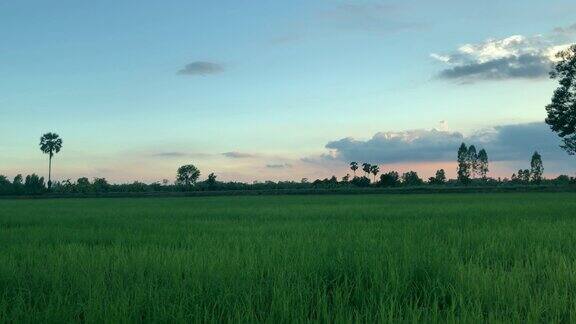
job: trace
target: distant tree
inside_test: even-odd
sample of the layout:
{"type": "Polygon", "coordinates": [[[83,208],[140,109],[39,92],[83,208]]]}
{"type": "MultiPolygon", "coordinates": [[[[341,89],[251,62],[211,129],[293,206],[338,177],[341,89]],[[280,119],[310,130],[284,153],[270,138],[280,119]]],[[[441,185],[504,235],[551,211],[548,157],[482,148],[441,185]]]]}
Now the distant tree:
{"type": "Polygon", "coordinates": [[[402,176],[402,181],[403,185],[408,186],[416,186],[421,185],[424,183],[423,181],[418,175],[415,171],[411,171],[404,173],[402,176]]]}
{"type": "Polygon", "coordinates": [[[7,177],[3,175],[0,175],[0,185],[11,185],[11,184],[7,177]]]}
{"type": "Polygon", "coordinates": [[[471,178],[475,178],[478,173],[478,158],[477,151],[474,145],[470,145],[468,149],[467,158],[467,160],[469,171],[471,178]]]}
{"type": "Polygon", "coordinates": [[[52,184],[51,179],[51,161],[53,156],[61,150],[62,146],[62,140],[58,134],[49,132],[43,135],[40,140],[40,148],[42,152],[49,155],[49,168],[48,185],[48,189],[50,189],[52,184]]]}
{"type": "Polygon", "coordinates": [[[351,162],[350,164],[350,168],[353,172],[355,178],[356,176],[356,171],[359,167],[358,168],[358,163],[356,162],[351,162]]]}
{"type": "Polygon", "coordinates": [[[544,169],[542,160],[541,156],[538,152],[534,152],[531,159],[531,169],[530,171],[531,181],[535,183],[539,183],[542,181],[542,177],[544,169]]]}
{"type": "Polygon", "coordinates": [[[376,182],[376,176],[379,172],[380,171],[378,165],[371,165],[370,168],[370,172],[373,176],[373,181],[376,182]]]}
{"type": "Polygon", "coordinates": [[[522,178],[523,183],[528,184],[530,181],[530,170],[526,169],[524,169],[524,171],[521,178],[522,178]]]}
{"type": "Polygon", "coordinates": [[[366,187],[370,186],[370,180],[368,177],[364,176],[360,177],[356,177],[351,180],[350,183],[355,186],[360,187],[366,187]]]}
{"type": "Polygon", "coordinates": [[[90,186],[90,182],[88,178],[84,177],[82,177],[76,180],[78,181],[76,182],[78,186],[90,186]]]}
{"type": "Polygon", "coordinates": [[[74,192],[75,188],[75,186],[70,179],[67,179],[59,183],[57,183],[57,186],[54,186],[56,192],[69,193],[74,192]]]}
{"type": "Polygon", "coordinates": [[[458,150],[457,163],[458,161],[457,177],[460,182],[467,185],[470,181],[470,171],[468,155],[468,149],[464,142],[462,143],[458,150]]]}
{"type": "Polygon", "coordinates": [[[210,173],[208,176],[207,180],[205,181],[208,186],[210,187],[214,187],[216,185],[217,181],[217,177],[214,173],[210,173]]]}
{"type": "Polygon", "coordinates": [[[439,185],[445,184],[447,180],[446,177],[445,172],[443,169],[439,169],[438,171],[437,169],[435,176],[429,178],[429,182],[430,184],[439,185]]]}
{"type": "Polygon", "coordinates": [[[189,165],[185,165],[180,167],[177,171],[177,177],[176,179],[177,183],[182,185],[189,186],[193,185],[196,182],[200,175],[200,172],[194,165],[190,164],[189,165]]]}
{"type": "Polygon", "coordinates": [[[13,190],[11,182],[10,182],[6,176],[2,175],[0,175],[0,194],[8,194],[12,193],[13,190]]]}
{"type": "Polygon", "coordinates": [[[24,184],[24,188],[26,193],[29,194],[38,194],[42,193],[45,189],[44,177],[39,177],[39,176],[35,174],[30,175],[26,176],[24,184]]]}
{"type": "Polygon", "coordinates": [[[309,183],[309,179],[307,178],[302,178],[300,182],[300,183],[305,184],[309,183]]]}
{"type": "Polygon", "coordinates": [[[350,178],[350,174],[346,174],[346,176],[342,177],[342,182],[346,182],[345,183],[349,182],[351,177],[350,178]]]}
{"type": "Polygon", "coordinates": [[[169,184],[169,180],[167,179],[163,179],[162,182],[163,187],[164,186],[168,186],[169,184]]]}
{"type": "Polygon", "coordinates": [[[78,178],[76,182],[76,189],[78,192],[85,193],[90,192],[92,189],[92,187],[88,178],[86,177],[80,177],[82,178],[78,178]]]}
{"type": "Polygon", "coordinates": [[[15,194],[19,194],[23,192],[24,188],[23,180],[23,176],[20,174],[19,174],[15,176],[12,182],[12,184],[13,190],[15,194]]]}
{"type": "Polygon", "coordinates": [[[486,179],[487,178],[487,174],[489,171],[489,165],[487,151],[486,153],[485,149],[481,149],[478,153],[477,157],[478,167],[478,171],[477,169],[478,174],[482,179],[486,179]]]}
{"type": "Polygon", "coordinates": [[[557,184],[563,184],[561,185],[569,184],[570,182],[570,177],[567,175],[560,175],[554,179],[554,182],[557,184]]]}
{"type": "Polygon", "coordinates": [[[23,183],[23,176],[20,174],[19,174],[15,176],[13,180],[13,185],[22,185],[23,183]]]}
{"type": "Polygon", "coordinates": [[[576,154],[576,44],[564,51],[559,52],[556,56],[559,59],[550,75],[551,79],[557,79],[560,86],[555,90],[550,104],[546,106],[547,115],[546,122],[551,128],[555,132],[561,137],[564,143],[562,146],[570,155],[576,154]]]}
{"type": "Polygon", "coordinates": [[[515,182],[523,184],[525,184],[529,183],[530,179],[530,170],[526,169],[520,169],[517,174],[513,174],[512,177],[512,181],[515,182]]]}
{"type": "Polygon", "coordinates": [[[109,191],[110,187],[110,186],[106,179],[104,178],[94,178],[92,185],[92,188],[93,186],[95,192],[105,192],[109,191]]]}
{"type": "Polygon", "coordinates": [[[362,165],[362,169],[364,172],[366,177],[368,177],[368,176],[371,172],[371,164],[367,163],[363,163],[362,165]]]}
{"type": "Polygon", "coordinates": [[[390,172],[383,174],[381,174],[380,179],[378,185],[384,187],[394,187],[400,185],[400,181],[398,172],[394,171],[390,171],[390,172]]]}

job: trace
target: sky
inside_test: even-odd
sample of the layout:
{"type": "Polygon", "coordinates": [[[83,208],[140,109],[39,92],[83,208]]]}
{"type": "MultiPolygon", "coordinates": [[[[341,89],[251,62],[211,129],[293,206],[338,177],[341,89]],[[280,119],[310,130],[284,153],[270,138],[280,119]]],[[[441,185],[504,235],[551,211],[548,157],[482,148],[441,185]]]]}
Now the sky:
{"type": "Polygon", "coordinates": [[[546,176],[576,173],[576,160],[558,148],[560,141],[543,122],[556,83],[547,77],[556,52],[576,41],[575,1],[506,0],[466,1],[447,0],[367,1],[198,1],[182,0],[162,1],[108,0],[92,1],[0,0],[0,138],[0,173],[12,177],[19,173],[47,175],[48,159],[38,148],[39,137],[46,132],[57,132],[63,139],[63,149],[52,161],[55,180],[104,177],[113,182],[174,180],[177,166],[192,163],[200,168],[203,179],[212,171],[222,180],[250,181],[312,179],[346,175],[349,161],[377,163],[381,170],[414,171],[429,177],[437,168],[445,168],[449,176],[455,176],[457,148],[462,141],[488,150],[492,177],[507,177],[520,168],[528,168],[533,150],[542,153],[546,176]]]}

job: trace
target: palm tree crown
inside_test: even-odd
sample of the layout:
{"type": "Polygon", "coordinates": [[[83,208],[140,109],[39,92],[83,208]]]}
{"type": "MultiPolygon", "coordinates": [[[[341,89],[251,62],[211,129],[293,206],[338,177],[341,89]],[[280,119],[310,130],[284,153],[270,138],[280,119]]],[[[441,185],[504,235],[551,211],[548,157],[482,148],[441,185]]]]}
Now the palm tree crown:
{"type": "Polygon", "coordinates": [[[57,133],[46,133],[41,137],[40,142],[40,148],[43,153],[48,154],[49,154],[50,158],[55,154],[59,152],[62,147],[62,140],[57,133]]]}
{"type": "Polygon", "coordinates": [[[354,176],[357,174],[355,173],[358,168],[358,163],[356,162],[351,162],[350,165],[350,167],[354,174],[354,176]]]}
{"type": "Polygon", "coordinates": [[[374,183],[376,180],[376,176],[379,172],[380,171],[378,165],[371,165],[370,168],[370,173],[372,173],[374,177],[374,183]]]}
{"type": "Polygon", "coordinates": [[[371,171],[370,172],[371,166],[371,164],[367,163],[363,163],[362,165],[362,169],[365,173],[365,175],[369,175],[371,171]]]}

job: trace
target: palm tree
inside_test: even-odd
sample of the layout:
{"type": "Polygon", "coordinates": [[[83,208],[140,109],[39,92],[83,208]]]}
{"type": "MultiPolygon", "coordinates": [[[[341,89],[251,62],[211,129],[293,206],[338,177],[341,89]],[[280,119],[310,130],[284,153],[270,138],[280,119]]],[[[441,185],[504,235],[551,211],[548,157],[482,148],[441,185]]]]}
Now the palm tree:
{"type": "Polygon", "coordinates": [[[371,165],[370,167],[370,171],[373,175],[374,179],[374,182],[376,182],[376,176],[379,172],[380,171],[378,165],[371,165]]]}
{"type": "Polygon", "coordinates": [[[58,134],[49,132],[43,135],[40,140],[40,148],[42,152],[49,155],[49,168],[48,189],[52,188],[51,187],[51,161],[53,156],[61,150],[62,146],[62,140],[58,134]]]}
{"type": "Polygon", "coordinates": [[[362,165],[362,169],[365,173],[365,176],[368,176],[370,174],[371,164],[367,163],[363,163],[362,165]]]}
{"type": "Polygon", "coordinates": [[[358,168],[358,163],[356,162],[351,162],[350,164],[350,168],[353,172],[354,174],[354,178],[356,177],[356,173],[355,173],[358,168]]]}

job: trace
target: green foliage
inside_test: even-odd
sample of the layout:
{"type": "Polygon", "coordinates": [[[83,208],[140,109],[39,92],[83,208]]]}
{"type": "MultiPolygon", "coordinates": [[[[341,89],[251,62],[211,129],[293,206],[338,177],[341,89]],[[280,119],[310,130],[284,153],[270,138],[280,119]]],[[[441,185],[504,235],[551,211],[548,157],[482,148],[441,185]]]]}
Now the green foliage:
{"type": "Polygon", "coordinates": [[[336,188],[340,185],[336,177],[332,176],[330,179],[326,178],[322,180],[318,179],[313,182],[312,186],[316,188],[336,188]]]}
{"type": "Polygon", "coordinates": [[[87,193],[92,191],[91,185],[89,179],[85,177],[80,177],[82,178],[77,179],[76,185],[77,189],[78,192],[83,193],[87,193]]]}
{"type": "Polygon", "coordinates": [[[558,61],[555,65],[550,77],[559,81],[559,87],[555,90],[550,104],[546,106],[547,116],[546,123],[550,125],[552,130],[557,133],[563,139],[564,143],[563,148],[570,154],[576,154],[576,44],[568,49],[557,54],[558,61]]]}
{"type": "Polygon", "coordinates": [[[535,183],[541,183],[542,181],[542,177],[544,170],[543,164],[541,156],[538,152],[534,152],[531,159],[531,172],[530,170],[531,181],[535,183]]]}
{"type": "Polygon", "coordinates": [[[564,185],[571,183],[571,178],[569,176],[565,175],[559,175],[555,180],[555,182],[559,184],[564,185]]]}
{"type": "Polygon", "coordinates": [[[58,134],[49,132],[43,135],[40,140],[40,148],[43,153],[48,154],[50,158],[61,150],[63,142],[61,138],[60,138],[58,134]]]}
{"type": "Polygon", "coordinates": [[[164,199],[114,199],[0,200],[0,266],[0,323],[127,323],[131,322],[222,323],[361,323],[405,322],[422,323],[571,323],[576,321],[573,296],[576,288],[574,278],[576,244],[575,193],[557,194],[403,195],[223,197],[164,199]]]}
{"type": "Polygon", "coordinates": [[[478,171],[479,164],[478,163],[478,157],[476,149],[474,145],[469,145],[468,150],[466,157],[466,161],[469,169],[470,177],[475,178],[479,172],[478,171]]]}
{"type": "Polygon", "coordinates": [[[356,177],[356,170],[358,170],[359,166],[358,168],[358,163],[356,162],[351,162],[350,164],[350,168],[353,172],[354,177],[356,177]]]}
{"type": "Polygon", "coordinates": [[[373,176],[374,182],[376,182],[376,177],[379,172],[380,172],[379,167],[378,165],[371,165],[370,168],[370,172],[373,176]]]}
{"type": "Polygon", "coordinates": [[[443,169],[439,169],[438,171],[437,169],[435,176],[429,178],[429,183],[435,185],[440,185],[445,184],[447,180],[445,172],[443,169]]]}
{"type": "Polygon", "coordinates": [[[487,175],[489,171],[489,164],[487,152],[486,153],[485,149],[481,149],[478,153],[477,158],[477,173],[480,178],[485,179],[487,178],[487,175]]]}
{"type": "Polygon", "coordinates": [[[530,170],[526,169],[522,169],[518,170],[517,174],[513,174],[511,179],[513,183],[514,182],[520,184],[528,184],[530,181],[530,170]]]}
{"type": "Polygon", "coordinates": [[[180,167],[177,171],[177,173],[176,182],[181,185],[188,186],[195,184],[197,180],[200,176],[200,172],[194,165],[190,164],[189,165],[185,165],[180,167]]]}
{"type": "Polygon", "coordinates": [[[362,167],[363,172],[364,170],[365,176],[369,176],[369,175],[371,171],[371,164],[369,163],[364,163],[363,162],[362,167]]]}
{"type": "Polygon", "coordinates": [[[19,195],[24,193],[24,189],[23,176],[20,174],[19,174],[14,177],[12,184],[13,189],[12,190],[14,195],[19,195]]]}
{"type": "Polygon", "coordinates": [[[108,192],[110,188],[110,186],[105,178],[96,178],[93,180],[92,187],[95,192],[108,192]]]}
{"type": "Polygon", "coordinates": [[[214,188],[216,185],[217,181],[217,177],[214,173],[210,173],[208,176],[208,177],[205,182],[205,184],[209,187],[214,188]]]}
{"type": "Polygon", "coordinates": [[[405,173],[402,175],[402,184],[406,186],[419,186],[424,184],[424,181],[418,176],[417,172],[414,171],[410,171],[405,173]]]}
{"type": "Polygon", "coordinates": [[[457,180],[463,184],[468,184],[470,181],[471,172],[469,163],[468,154],[468,149],[465,143],[462,143],[458,150],[457,157],[458,168],[457,169],[457,180]]]}
{"type": "Polygon", "coordinates": [[[24,189],[25,193],[31,195],[35,195],[43,193],[46,189],[43,177],[39,177],[38,175],[34,174],[26,176],[24,184],[24,189]]]}
{"type": "Polygon", "coordinates": [[[362,176],[364,177],[355,177],[349,182],[353,185],[357,187],[369,187],[370,185],[370,180],[368,177],[362,176]]]}
{"type": "Polygon", "coordinates": [[[5,175],[0,175],[0,195],[7,195],[12,193],[12,184],[5,175]]]}
{"type": "Polygon", "coordinates": [[[52,158],[54,154],[59,153],[62,147],[63,142],[59,135],[55,133],[50,132],[43,135],[40,140],[40,148],[42,152],[49,155],[49,169],[48,188],[50,189],[52,185],[51,178],[51,172],[52,158]]]}
{"type": "Polygon", "coordinates": [[[380,178],[378,185],[382,187],[395,187],[400,185],[400,178],[398,172],[394,171],[389,172],[381,175],[380,178]]]}

